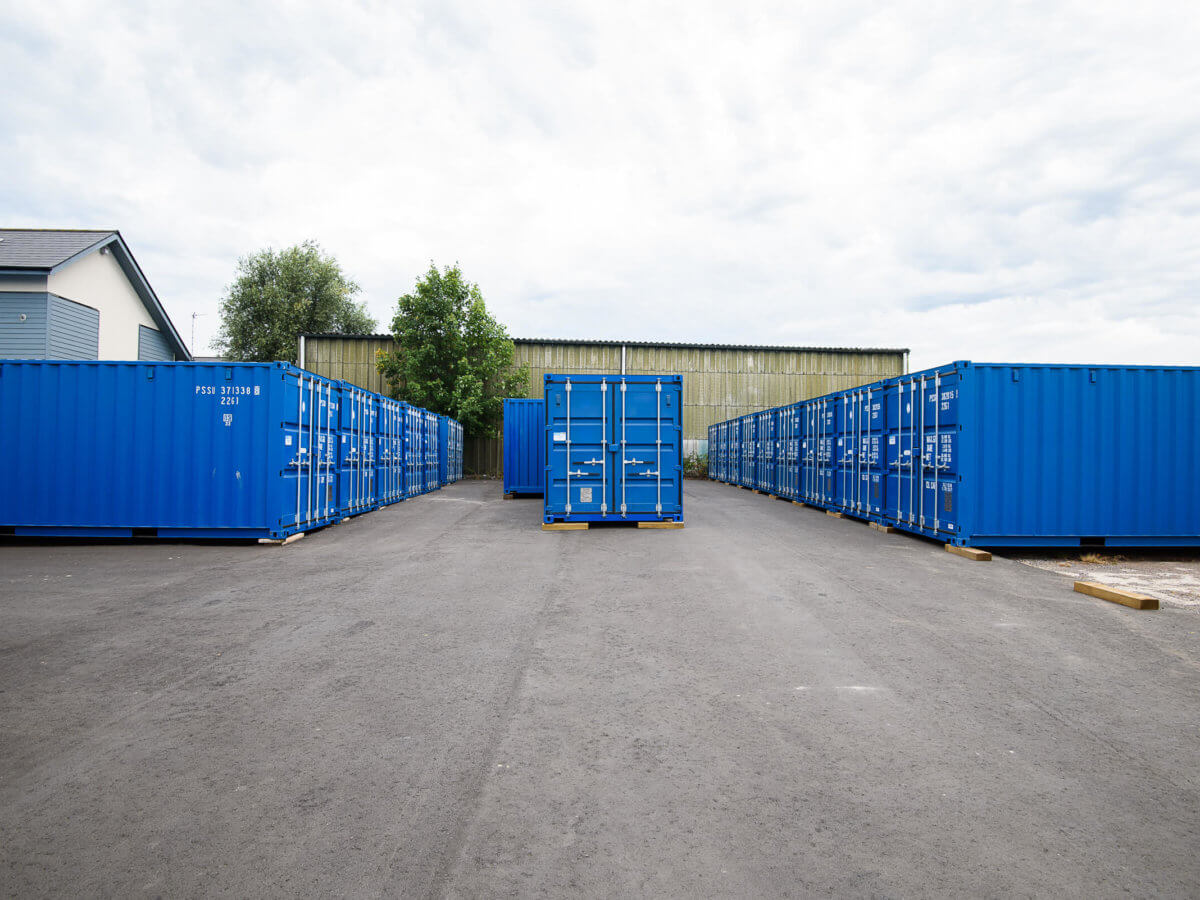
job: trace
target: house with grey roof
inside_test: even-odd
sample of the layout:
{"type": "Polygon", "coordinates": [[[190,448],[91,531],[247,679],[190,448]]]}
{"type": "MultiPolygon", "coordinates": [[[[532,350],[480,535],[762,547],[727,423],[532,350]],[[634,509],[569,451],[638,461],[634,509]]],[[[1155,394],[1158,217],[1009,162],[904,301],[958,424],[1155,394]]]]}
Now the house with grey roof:
{"type": "Polygon", "coordinates": [[[118,230],[0,229],[0,358],[135,360],[191,360],[191,355],[118,230]]]}

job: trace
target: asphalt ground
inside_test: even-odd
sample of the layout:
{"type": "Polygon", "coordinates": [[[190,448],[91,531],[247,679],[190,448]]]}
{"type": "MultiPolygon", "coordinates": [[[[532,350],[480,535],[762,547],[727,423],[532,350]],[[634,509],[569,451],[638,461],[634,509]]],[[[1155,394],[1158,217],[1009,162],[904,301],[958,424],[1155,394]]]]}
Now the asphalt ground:
{"type": "Polygon", "coordinates": [[[0,544],[0,891],[11,896],[1018,896],[1196,896],[1200,888],[1200,615],[1194,607],[1142,613],[1073,593],[1068,580],[1006,559],[971,563],[933,544],[710,482],[686,483],[686,530],[542,533],[539,501],[503,501],[497,482],[466,482],[310,535],[288,547],[191,544],[0,544]]]}

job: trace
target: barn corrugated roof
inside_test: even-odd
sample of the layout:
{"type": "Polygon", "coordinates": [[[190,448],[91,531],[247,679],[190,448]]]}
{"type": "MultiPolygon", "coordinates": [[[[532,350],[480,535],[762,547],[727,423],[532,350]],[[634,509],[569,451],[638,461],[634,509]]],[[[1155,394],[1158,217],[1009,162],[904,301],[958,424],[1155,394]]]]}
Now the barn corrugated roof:
{"type": "MultiPolygon", "coordinates": [[[[900,354],[910,352],[908,348],[873,348],[730,344],[619,340],[534,338],[513,337],[513,342],[517,344],[556,344],[619,347],[645,347],[669,349],[688,349],[742,351],[752,351],[844,353],[869,353],[900,354]]],[[[391,340],[393,335],[383,334],[308,333],[301,336],[308,338],[333,338],[355,340],[391,340]]]]}

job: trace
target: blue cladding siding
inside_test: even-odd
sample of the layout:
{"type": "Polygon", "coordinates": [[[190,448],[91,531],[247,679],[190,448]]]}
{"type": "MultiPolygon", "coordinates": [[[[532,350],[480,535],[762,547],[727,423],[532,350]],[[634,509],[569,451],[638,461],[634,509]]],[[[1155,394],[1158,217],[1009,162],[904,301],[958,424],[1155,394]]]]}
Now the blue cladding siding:
{"type": "Polygon", "coordinates": [[[163,335],[158,331],[139,324],[138,341],[138,359],[149,361],[172,361],[174,357],[169,345],[163,335]]]}
{"type": "Polygon", "coordinates": [[[519,399],[511,398],[504,401],[503,465],[503,489],[505,493],[543,494],[545,473],[545,434],[544,415],[545,405],[543,399],[519,399]]]}
{"type": "Polygon", "coordinates": [[[0,358],[35,359],[45,358],[47,352],[48,314],[48,295],[43,292],[0,292],[0,358]],[[25,322],[19,319],[23,313],[26,317],[25,322]]]}
{"type": "Polygon", "coordinates": [[[54,294],[48,294],[48,342],[46,358],[58,360],[96,360],[98,356],[99,313],[96,309],[66,299],[54,294]]]}

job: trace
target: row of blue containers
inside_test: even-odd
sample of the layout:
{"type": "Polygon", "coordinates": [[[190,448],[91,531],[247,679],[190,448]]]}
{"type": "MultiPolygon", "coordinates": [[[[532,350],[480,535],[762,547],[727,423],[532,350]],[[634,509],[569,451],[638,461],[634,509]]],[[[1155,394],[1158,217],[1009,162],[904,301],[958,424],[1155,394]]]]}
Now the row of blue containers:
{"type": "Polygon", "coordinates": [[[544,374],[543,442],[545,459],[543,481],[545,522],[682,521],[682,376],[544,374]]]}
{"type": "Polygon", "coordinates": [[[709,428],[708,477],[891,526],[961,546],[1002,547],[1200,547],[1200,470],[1194,456],[1200,441],[1200,367],[1160,367],[983,364],[961,361],[719,423],[709,428]]]}
{"type": "Polygon", "coordinates": [[[521,494],[542,496],[544,492],[545,466],[545,404],[543,399],[507,398],[504,403],[503,446],[503,489],[506,496],[521,494]]]}
{"type": "Polygon", "coordinates": [[[132,536],[190,538],[279,539],[422,494],[462,477],[462,430],[457,422],[418,407],[280,363],[180,363],[0,360],[0,464],[9,481],[0,494],[0,534],[39,536],[132,536]]]}

